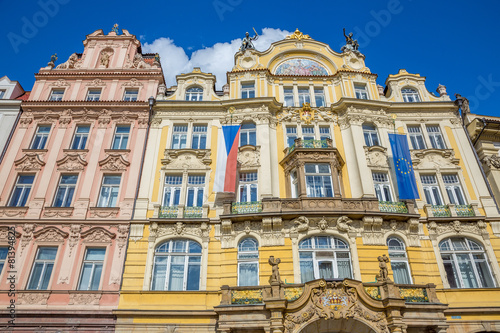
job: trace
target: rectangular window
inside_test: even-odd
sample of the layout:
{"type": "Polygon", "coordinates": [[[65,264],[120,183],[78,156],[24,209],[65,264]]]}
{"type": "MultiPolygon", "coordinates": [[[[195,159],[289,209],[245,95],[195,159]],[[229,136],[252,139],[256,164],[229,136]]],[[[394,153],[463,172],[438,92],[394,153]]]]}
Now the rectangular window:
{"type": "Polygon", "coordinates": [[[354,85],[355,95],[357,99],[362,99],[366,100],[368,99],[368,95],[366,87],[366,85],[358,84],[356,84],[354,85]]]}
{"type": "Polygon", "coordinates": [[[379,142],[377,130],[375,126],[367,124],[366,124],[362,126],[366,146],[380,146],[380,142],[379,142]]]}
{"type": "Polygon", "coordinates": [[[302,129],[301,127],[302,132],[303,140],[314,140],[315,138],[315,133],[314,126],[302,126],[302,129]]]}
{"type": "Polygon", "coordinates": [[[320,136],[321,144],[323,148],[328,148],[327,139],[331,139],[330,130],[330,128],[328,127],[320,127],[319,130],[320,132],[320,136]]]}
{"type": "Polygon", "coordinates": [[[455,174],[442,175],[442,177],[451,204],[461,205],[465,205],[466,203],[464,195],[457,175],[455,174]]]}
{"type": "Polygon", "coordinates": [[[255,146],[256,144],[256,125],[253,123],[245,123],[241,125],[240,132],[240,146],[250,145],[255,146]]]}
{"type": "Polygon", "coordinates": [[[440,131],[440,127],[438,126],[427,126],[427,130],[431,144],[432,148],[437,149],[446,149],[442,135],[440,131]]]}
{"type": "Polygon", "coordinates": [[[257,191],[258,183],[258,176],[257,172],[248,172],[246,173],[240,173],[239,178],[239,202],[253,202],[258,200],[258,195],[257,191]]]}
{"type": "Polygon", "coordinates": [[[292,170],[290,173],[291,192],[291,197],[294,198],[298,198],[298,179],[297,172],[296,170],[292,170]]]}
{"type": "Polygon", "coordinates": [[[426,149],[426,147],[423,136],[421,131],[421,127],[419,126],[408,126],[408,131],[413,149],[426,149]]]}
{"type": "Polygon", "coordinates": [[[297,138],[297,128],[294,126],[288,126],[286,127],[287,145],[288,147],[292,147],[294,145],[295,141],[297,138]]]}
{"type": "Polygon", "coordinates": [[[372,175],[376,194],[379,201],[393,201],[391,190],[391,187],[388,176],[386,173],[373,173],[372,175]]]}
{"type": "Polygon", "coordinates": [[[164,194],[163,199],[163,206],[166,207],[177,206],[179,203],[182,184],[182,175],[167,175],[165,178],[164,194]]]}
{"type": "Polygon", "coordinates": [[[32,269],[27,287],[28,290],[47,290],[50,280],[57,252],[57,247],[41,247],[38,248],[34,264],[32,269]]]}
{"type": "Polygon", "coordinates": [[[49,99],[49,101],[61,101],[63,97],[64,93],[64,89],[53,89],[51,92],[49,99]]]}
{"type": "Polygon", "coordinates": [[[324,89],[322,88],[315,88],[314,91],[314,95],[315,99],[316,107],[320,107],[325,106],[325,100],[324,89]]]}
{"type": "Polygon", "coordinates": [[[72,200],[76,186],[78,175],[62,175],[60,179],[59,185],[56,194],[53,205],[55,207],[71,207],[72,200]]]}
{"type": "Polygon", "coordinates": [[[2,271],[5,264],[8,253],[8,247],[0,247],[0,275],[2,271]]]}
{"type": "Polygon", "coordinates": [[[301,106],[305,103],[310,103],[310,95],[309,88],[299,88],[298,90],[299,106],[301,106]]]}
{"type": "Polygon", "coordinates": [[[101,189],[98,201],[98,207],[116,207],[118,195],[121,179],[121,175],[108,175],[103,177],[101,189]]]}
{"type": "Polygon", "coordinates": [[[284,106],[294,106],[294,96],[293,89],[291,88],[284,88],[284,106]]]}
{"type": "Polygon", "coordinates": [[[11,199],[10,198],[9,205],[11,207],[25,207],[34,179],[35,175],[19,175],[14,188],[11,199]]]}
{"type": "Polygon", "coordinates": [[[46,145],[48,138],[50,132],[51,126],[47,125],[41,125],[37,127],[37,129],[35,135],[31,144],[30,149],[44,149],[46,145]]]}
{"type": "Polygon", "coordinates": [[[77,125],[76,129],[71,147],[71,149],[78,150],[85,149],[89,134],[90,130],[90,126],[86,125],[77,125]]]}
{"type": "Polygon", "coordinates": [[[125,89],[123,100],[126,101],[137,101],[138,95],[138,89],[125,89]]]}
{"type": "Polygon", "coordinates": [[[87,93],[87,97],[86,100],[89,101],[99,101],[101,93],[101,89],[89,89],[87,93]]]}
{"type": "Polygon", "coordinates": [[[172,145],[172,149],[182,149],[186,148],[187,137],[188,127],[187,125],[174,125],[173,130],[172,145]]]}
{"type": "Polygon", "coordinates": [[[207,133],[207,126],[205,125],[195,125],[193,126],[192,145],[192,149],[206,149],[207,133]]]}
{"type": "Polygon", "coordinates": [[[129,125],[118,125],[120,126],[116,126],[112,145],[112,149],[116,149],[118,150],[127,148],[128,140],[129,139],[130,127],[129,125]]]}
{"type": "Polygon", "coordinates": [[[254,83],[247,83],[241,85],[241,98],[245,99],[246,98],[254,98],[255,96],[255,87],[254,83]]]}
{"type": "Polygon", "coordinates": [[[421,175],[421,180],[425,197],[428,204],[435,205],[443,205],[443,202],[439,187],[435,175],[421,175]]]}
{"type": "Polygon", "coordinates": [[[86,250],[85,257],[83,263],[78,290],[98,290],[102,273],[106,249],[104,248],[87,248],[86,250]]]}
{"type": "Polygon", "coordinates": [[[187,207],[201,207],[203,204],[203,199],[205,183],[205,175],[188,175],[187,200],[187,207]]]}
{"type": "Polygon", "coordinates": [[[332,180],[330,167],[327,163],[318,164],[306,163],[305,167],[306,189],[308,197],[333,197],[333,193],[332,180]]]}
{"type": "Polygon", "coordinates": [[[3,99],[5,95],[6,91],[7,90],[0,90],[0,99],[3,99]]]}

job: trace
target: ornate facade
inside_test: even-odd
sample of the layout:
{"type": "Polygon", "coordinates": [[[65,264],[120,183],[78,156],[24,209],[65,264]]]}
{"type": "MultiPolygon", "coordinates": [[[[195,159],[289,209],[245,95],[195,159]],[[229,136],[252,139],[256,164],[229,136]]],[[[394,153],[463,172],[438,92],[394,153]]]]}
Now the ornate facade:
{"type": "Polygon", "coordinates": [[[351,44],[340,53],[298,31],[261,52],[247,47],[235,54],[235,63],[221,92],[214,89],[215,77],[199,70],[177,76],[177,87],[159,86],[146,152],[145,163],[131,227],[117,317],[116,331],[181,332],[465,332],[500,331],[499,215],[467,139],[456,105],[451,101],[444,86],[439,86],[435,95],[427,90],[424,77],[401,70],[387,78],[384,88],[376,83],[377,76],[365,65],[365,57],[351,44]],[[407,133],[420,199],[413,201],[399,201],[388,133],[407,133]],[[235,192],[213,192],[218,157],[223,125],[241,125],[235,192]]]}
{"type": "MultiPolygon", "coordinates": [[[[73,53],[66,62],[56,65],[54,56],[48,65],[35,74],[36,81],[29,97],[22,105],[24,111],[19,121],[0,169],[0,248],[3,272],[0,283],[0,302],[5,309],[15,300],[15,319],[10,324],[12,330],[27,331],[45,330],[66,332],[87,331],[114,332],[115,317],[112,312],[118,305],[120,285],[134,203],[148,127],[150,107],[147,98],[156,95],[158,85],[163,82],[163,74],[159,62],[154,60],[154,55],[142,54],[140,42],[127,31],[104,33],[101,29],[85,37],[83,54],[73,53]],[[9,244],[16,248],[15,257],[6,256],[9,244]],[[11,227],[15,227],[15,243],[12,232],[11,227]],[[16,288],[11,288],[14,275],[16,288]],[[15,289],[14,295],[8,289],[15,289]]],[[[3,315],[1,325],[5,327],[11,317],[3,315]]]]}

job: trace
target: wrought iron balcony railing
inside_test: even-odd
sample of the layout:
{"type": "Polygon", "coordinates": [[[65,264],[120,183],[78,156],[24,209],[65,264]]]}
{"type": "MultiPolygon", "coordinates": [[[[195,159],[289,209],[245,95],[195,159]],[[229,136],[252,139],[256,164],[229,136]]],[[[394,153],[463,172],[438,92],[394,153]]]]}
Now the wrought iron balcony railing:
{"type": "Polygon", "coordinates": [[[201,218],[203,215],[203,208],[201,207],[185,207],[184,210],[184,218],[201,218]]]}

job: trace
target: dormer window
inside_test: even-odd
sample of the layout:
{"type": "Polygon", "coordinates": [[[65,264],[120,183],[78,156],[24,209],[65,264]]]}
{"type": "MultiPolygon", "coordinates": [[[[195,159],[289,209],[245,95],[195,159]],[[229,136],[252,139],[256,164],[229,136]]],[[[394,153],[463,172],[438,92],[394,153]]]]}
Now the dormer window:
{"type": "Polygon", "coordinates": [[[357,99],[362,99],[366,100],[368,99],[368,95],[366,85],[362,84],[355,84],[354,86],[355,94],[357,99]]]}
{"type": "Polygon", "coordinates": [[[49,98],[49,101],[61,101],[63,97],[64,93],[64,89],[53,89],[49,98]]]}
{"type": "Polygon", "coordinates": [[[202,101],[203,99],[203,89],[199,87],[191,87],[193,88],[189,88],[186,92],[186,101],[202,101]]]}
{"type": "Polygon", "coordinates": [[[0,90],[0,99],[3,99],[6,92],[6,90],[0,90]]]}
{"type": "Polygon", "coordinates": [[[419,94],[418,93],[415,89],[409,88],[405,88],[401,90],[403,98],[403,101],[408,103],[419,102],[420,102],[419,94]]]}

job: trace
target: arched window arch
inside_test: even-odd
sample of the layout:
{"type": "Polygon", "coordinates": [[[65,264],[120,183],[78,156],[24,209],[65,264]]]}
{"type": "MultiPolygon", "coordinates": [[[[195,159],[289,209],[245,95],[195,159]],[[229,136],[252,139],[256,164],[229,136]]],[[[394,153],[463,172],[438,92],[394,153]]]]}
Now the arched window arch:
{"type": "Polygon", "coordinates": [[[394,282],[400,284],[410,284],[412,283],[410,267],[409,266],[406,249],[405,245],[403,241],[396,237],[390,237],[387,239],[387,243],[390,261],[391,266],[393,273],[394,282]]]}
{"type": "Polygon", "coordinates": [[[200,282],[201,254],[202,248],[200,244],[194,240],[184,239],[171,239],[157,246],[155,250],[154,259],[153,274],[151,286],[151,290],[172,290],[176,291],[183,290],[199,290],[200,282]]]}
{"type": "Polygon", "coordinates": [[[240,131],[240,146],[250,145],[252,146],[256,146],[256,127],[255,123],[251,122],[247,123],[243,123],[241,126],[240,131]]]}
{"type": "Polygon", "coordinates": [[[365,142],[366,146],[380,146],[380,143],[377,131],[377,128],[372,124],[366,123],[362,125],[365,142]]]}
{"type": "Polygon", "coordinates": [[[405,102],[411,103],[416,102],[420,102],[418,91],[412,88],[403,88],[401,91],[404,103],[405,102]]]}
{"type": "Polygon", "coordinates": [[[496,285],[489,266],[487,256],[482,246],[475,241],[467,238],[448,238],[443,240],[439,243],[439,247],[444,267],[449,284],[451,288],[492,288],[496,285]]]}
{"type": "Polygon", "coordinates": [[[259,285],[259,263],[258,242],[253,238],[244,238],[239,242],[238,247],[238,286],[255,286],[259,285]]]}
{"type": "Polygon", "coordinates": [[[326,279],[337,279],[352,278],[352,272],[350,251],[347,242],[332,236],[314,236],[303,240],[299,244],[299,254],[301,277],[301,282],[304,283],[312,280],[321,278],[326,279]]]}
{"type": "Polygon", "coordinates": [[[191,87],[186,90],[186,101],[202,101],[203,99],[203,89],[200,87],[191,87]]]}

